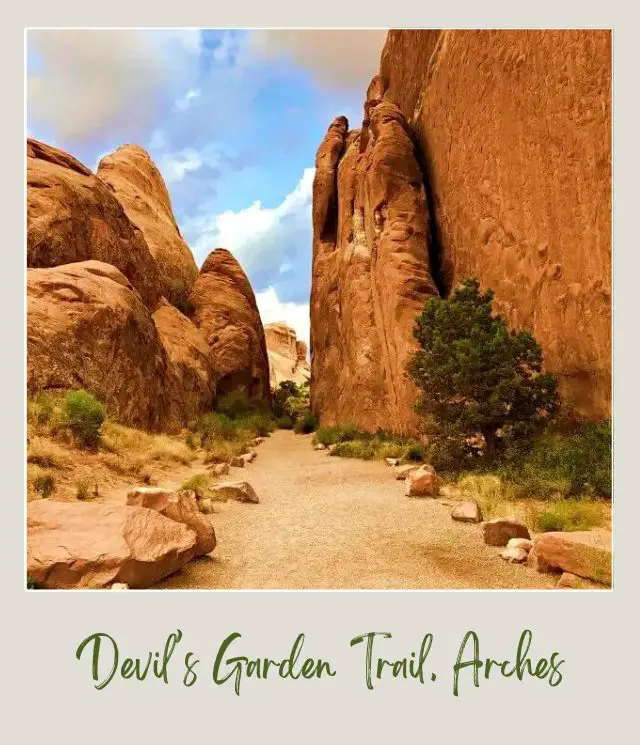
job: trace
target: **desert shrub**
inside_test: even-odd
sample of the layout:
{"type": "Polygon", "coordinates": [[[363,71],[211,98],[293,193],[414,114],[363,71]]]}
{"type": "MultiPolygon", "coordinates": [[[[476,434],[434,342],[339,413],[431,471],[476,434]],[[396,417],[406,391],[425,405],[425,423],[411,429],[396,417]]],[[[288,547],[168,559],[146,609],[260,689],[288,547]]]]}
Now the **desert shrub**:
{"type": "Polygon", "coordinates": [[[459,478],[457,485],[460,492],[464,497],[475,500],[481,508],[484,518],[505,517],[503,503],[513,501],[514,494],[508,483],[503,481],[499,476],[486,474],[468,474],[459,478]]]}
{"type": "Polygon", "coordinates": [[[543,507],[535,506],[530,510],[529,525],[536,532],[563,531],[571,531],[588,530],[603,525],[603,514],[600,505],[594,502],[572,499],[566,499],[549,503],[543,507]]]}
{"type": "Polygon", "coordinates": [[[29,472],[29,483],[32,489],[39,495],[44,498],[48,497],[55,491],[55,478],[53,474],[43,470],[36,466],[33,470],[29,472]]]}
{"type": "Polygon", "coordinates": [[[371,437],[370,433],[361,432],[356,426],[349,424],[344,425],[326,426],[318,428],[314,437],[314,442],[324,444],[326,446],[342,442],[346,442],[358,439],[367,439],[371,437]]]}
{"type": "Polygon", "coordinates": [[[317,427],[317,418],[310,410],[306,410],[296,421],[294,427],[294,431],[299,434],[308,434],[314,431],[317,427]]]}
{"type": "Polygon", "coordinates": [[[92,495],[90,483],[87,479],[80,481],[76,483],[76,498],[80,500],[85,500],[90,499],[92,495]]]}
{"type": "Polygon", "coordinates": [[[207,446],[205,458],[205,463],[220,463],[227,462],[236,457],[246,452],[247,447],[247,443],[243,441],[232,441],[219,440],[210,442],[207,446]]]}
{"type": "Polygon", "coordinates": [[[275,425],[271,417],[264,413],[256,413],[240,420],[241,427],[255,436],[260,436],[264,437],[269,435],[273,430],[275,425]]]}
{"type": "Polygon", "coordinates": [[[363,459],[368,460],[376,459],[379,453],[375,443],[371,440],[350,440],[336,443],[333,451],[333,455],[342,457],[363,459]]]}
{"type": "Polygon", "coordinates": [[[106,411],[103,405],[90,393],[81,389],[68,392],[65,397],[63,407],[66,423],[78,443],[85,448],[95,448],[99,444],[102,425],[106,417],[106,411]]]}
{"type": "Polygon", "coordinates": [[[236,420],[248,417],[255,414],[268,414],[268,405],[261,400],[251,398],[239,391],[235,391],[219,398],[215,407],[216,412],[227,417],[232,420],[236,420]]]}
{"type": "Polygon", "coordinates": [[[199,445],[197,437],[194,432],[188,432],[185,437],[185,444],[192,450],[197,450],[199,445]]]}
{"type": "Polygon", "coordinates": [[[297,385],[295,382],[287,380],[281,382],[272,397],[272,409],[273,415],[276,419],[286,416],[290,417],[294,421],[302,415],[309,407],[309,389],[308,385],[297,385]]]}
{"type": "Polygon", "coordinates": [[[294,426],[294,422],[292,418],[287,415],[283,415],[278,418],[275,423],[278,428],[286,430],[292,430],[294,426]]]}
{"type": "Polygon", "coordinates": [[[183,483],[180,488],[181,491],[194,491],[197,499],[201,499],[206,498],[209,494],[210,481],[211,479],[210,475],[206,473],[199,473],[192,476],[183,483]]]}
{"type": "Polygon", "coordinates": [[[165,463],[179,463],[187,466],[197,458],[197,454],[184,442],[166,435],[156,435],[152,437],[149,453],[149,459],[165,463]]]}
{"type": "MultiPolygon", "coordinates": [[[[425,303],[422,313],[417,317],[413,333],[420,347],[408,364],[407,373],[421,392],[415,409],[432,418],[445,437],[457,439],[461,450],[473,455],[470,439],[479,432],[484,438],[482,453],[485,461],[493,459],[505,445],[505,433],[511,438],[529,438],[542,429],[556,413],[559,403],[556,378],[542,371],[542,350],[529,332],[509,330],[503,317],[493,313],[493,293],[490,289],[481,294],[478,279],[467,279],[448,299],[432,298],[425,303]]],[[[441,445],[439,456],[454,461],[451,444],[448,449],[441,445]]]]}

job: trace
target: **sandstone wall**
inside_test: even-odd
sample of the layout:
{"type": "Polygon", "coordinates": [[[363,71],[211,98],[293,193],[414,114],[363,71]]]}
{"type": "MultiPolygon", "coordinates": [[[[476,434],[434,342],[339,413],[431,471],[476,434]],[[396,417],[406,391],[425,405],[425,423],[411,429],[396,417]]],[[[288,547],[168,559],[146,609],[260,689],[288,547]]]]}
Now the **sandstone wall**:
{"type": "Polygon", "coordinates": [[[496,292],[496,306],[514,327],[531,329],[542,346],[547,368],[558,375],[566,404],[594,420],[610,416],[611,384],[611,36],[607,31],[423,31],[390,31],[382,54],[380,72],[369,88],[366,109],[377,100],[396,105],[407,122],[408,140],[416,145],[413,157],[402,151],[390,157],[376,179],[363,167],[372,151],[367,111],[362,134],[348,132],[342,118],[335,121],[319,150],[314,195],[314,259],[312,301],[312,404],[325,422],[350,420],[367,427],[412,428],[412,417],[405,407],[411,394],[402,378],[403,351],[397,352],[384,340],[410,339],[413,308],[403,300],[389,278],[400,277],[399,288],[414,280],[418,290],[406,294],[417,305],[436,288],[445,295],[457,281],[472,275],[496,292]],[[398,178],[424,189],[424,209],[402,209],[414,217],[403,220],[427,240],[412,238],[412,267],[376,247],[375,222],[380,219],[380,238],[389,225],[374,193],[396,194],[398,178]],[[350,238],[349,216],[359,203],[364,210],[354,222],[354,238],[350,238]],[[329,228],[336,203],[339,217],[335,236],[329,228]],[[387,310],[376,299],[376,287],[382,287],[387,310]],[[372,220],[375,231],[360,228],[372,220]],[[395,403],[390,391],[402,391],[395,403]]]}
{"type": "Polygon", "coordinates": [[[310,370],[307,360],[307,351],[306,344],[302,341],[297,340],[296,333],[294,329],[281,322],[276,322],[264,326],[269,364],[269,372],[270,386],[273,391],[284,381],[292,381],[298,385],[302,385],[308,382],[310,377],[310,370]]]}

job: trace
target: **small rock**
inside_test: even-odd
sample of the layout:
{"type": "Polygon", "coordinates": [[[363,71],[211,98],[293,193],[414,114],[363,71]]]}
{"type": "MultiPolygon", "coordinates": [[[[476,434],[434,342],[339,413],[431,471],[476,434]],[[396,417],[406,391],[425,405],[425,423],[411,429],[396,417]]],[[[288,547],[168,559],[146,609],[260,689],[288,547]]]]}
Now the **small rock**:
{"type": "Polygon", "coordinates": [[[399,466],[400,462],[399,458],[394,458],[388,457],[384,459],[386,460],[385,461],[388,466],[394,467],[399,466]]]}
{"type": "Polygon", "coordinates": [[[322,451],[327,449],[325,445],[322,443],[317,443],[314,448],[314,450],[318,451],[322,451]]]}
{"type": "Polygon", "coordinates": [[[250,503],[259,503],[259,499],[253,487],[247,482],[242,481],[240,482],[227,482],[213,486],[211,490],[214,498],[224,501],[228,499],[233,499],[241,502],[250,503]]]}
{"type": "Polygon", "coordinates": [[[110,589],[113,590],[128,590],[130,586],[126,583],[124,583],[116,582],[111,585],[110,589]]]}
{"type": "Polygon", "coordinates": [[[212,500],[209,498],[199,499],[198,503],[199,511],[203,514],[212,514],[214,510],[213,509],[212,500]]]}
{"type": "Polygon", "coordinates": [[[419,469],[419,466],[407,464],[408,465],[404,465],[396,467],[393,472],[396,480],[405,480],[409,474],[419,469]]]}
{"type": "Polygon", "coordinates": [[[215,476],[219,476],[228,474],[230,469],[229,463],[219,463],[212,465],[209,469],[215,476]]]}
{"type": "Polygon", "coordinates": [[[482,521],[483,517],[480,508],[476,502],[472,500],[468,500],[458,504],[451,510],[451,516],[454,520],[463,522],[478,523],[482,521]]]}
{"type": "Polygon", "coordinates": [[[528,557],[528,553],[525,549],[521,548],[508,548],[501,552],[500,556],[506,561],[510,563],[522,563],[526,562],[528,557]]]}
{"type": "Polygon", "coordinates": [[[533,544],[531,540],[524,538],[513,538],[508,541],[507,545],[507,549],[521,549],[525,550],[528,554],[531,550],[533,544]]]}
{"type": "Polygon", "coordinates": [[[436,497],[439,493],[439,480],[434,468],[430,466],[423,466],[408,475],[405,481],[405,495],[411,497],[436,497]]]}
{"type": "Polygon", "coordinates": [[[328,453],[330,455],[332,455],[336,449],[337,445],[336,444],[332,444],[327,447],[328,453]]]}
{"type": "Polygon", "coordinates": [[[556,588],[561,589],[607,589],[606,586],[583,578],[568,572],[563,572],[556,585],[556,588]]]}
{"type": "Polygon", "coordinates": [[[525,538],[530,539],[530,534],[526,526],[514,521],[499,518],[488,521],[483,524],[483,539],[486,544],[496,546],[506,546],[511,538],[525,538]]]}
{"type": "Polygon", "coordinates": [[[246,463],[250,463],[254,461],[257,456],[256,452],[252,450],[251,450],[246,453],[245,453],[240,456],[245,462],[246,463]]]}
{"type": "Polygon", "coordinates": [[[264,437],[258,436],[260,437],[256,437],[253,441],[254,445],[259,445],[265,441],[267,439],[264,437]]]}
{"type": "Polygon", "coordinates": [[[231,459],[230,464],[232,467],[236,467],[243,468],[245,465],[245,459],[241,456],[236,456],[231,459]]]}

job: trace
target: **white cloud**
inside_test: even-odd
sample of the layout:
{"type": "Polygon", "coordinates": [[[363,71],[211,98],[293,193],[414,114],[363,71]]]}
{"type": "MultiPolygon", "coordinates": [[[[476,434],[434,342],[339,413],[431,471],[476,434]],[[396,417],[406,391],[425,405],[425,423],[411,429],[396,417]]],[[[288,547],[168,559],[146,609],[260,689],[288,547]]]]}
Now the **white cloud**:
{"type": "Polygon", "coordinates": [[[158,166],[166,182],[171,183],[183,180],[186,173],[197,170],[202,167],[203,161],[199,152],[190,148],[186,148],[178,153],[164,153],[159,156],[158,161],[158,166]]]}
{"type": "Polygon", "coordinates": [[[197,257],[202,261],[211,249],[218,247],[224,247],[231,251],[249,275],[262,276],[267,284],[271,274],[288,274],[300,263],[295,259],[302,255],[310,255],[311,245],[299,245],[298,237],[302,235],[301,241],[306,241],[311,218],[312,190],[315,169],[307,168],[304,172],[299,182],[277,207],[265,209],[260,201],[253,202],[249,207],[236,211],[229,210],[210,218],[202,216],[185,221],[184,230],[188,235],[198,234],[193,246],[197,257]]]}
{"type": "Polygon", "coordinates": [[[282,321],[295,330],[297,338],[306,342],[309,348],[310,332],[310,309],[308,303],[281,302],[276,291],[272,286],[256,294],[256,300],[263,324],[282,321]]]}
{"type": "Polygon", "coordinates": [[[169,86],[169,79],[176,84],[192,69],[201,48],[201,38],[198,30],[174,31],[112,30],[72,30],[53,29],[29,31],[27,36],[29,73],[27,90],[29,116],[37,125],[52,128],[55,137],[65,141],[83,142],[107,132],[113,140],[125,133],[128,137],[147,130],[169,86]]]}
{"type": "Polygon", "coordinates": [[[387,34],[387,30],[353,30],[255,30],[251,32],[250,41],[252,51],[257,57],[272,58],[279,56],[287,56],[295,63],[310,70],[323,85],[347,87],[365,85],[378,72],[381,52],[387,34]]]}
{"type": "Polygon", "coordinates": [[[199,89],[194,89],[192,88],[187,91],[184,96],[180,98],[175,101],[174,108],[179,111],[184,111],[190,107],[195,99],[196,99],[200,96],[201,92],[199,89]]]}

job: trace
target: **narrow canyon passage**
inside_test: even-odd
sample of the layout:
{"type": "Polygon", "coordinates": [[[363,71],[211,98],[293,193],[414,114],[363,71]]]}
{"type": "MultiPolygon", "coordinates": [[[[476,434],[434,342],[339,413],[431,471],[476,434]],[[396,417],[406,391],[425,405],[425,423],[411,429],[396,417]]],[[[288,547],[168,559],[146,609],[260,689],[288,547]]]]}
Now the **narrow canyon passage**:
{"type": "Polygon", "coordinates": [[[279,430],[258,448],[258,459],[243,470],[232,469],[231,479],[250,481],[260,498],[261,504],[217,503],[212,517],[219,543],[212,555],[192,561],[178,573],[157,584],[154,588],[225,589],[377,589],[552,588],[556,578],[522,566],[510,565],[499,558],[499,550],[483,544],[479,525],[456,523],[449,517],[450,508],[433,499],[411,499],[404,496],[404,482],[394,480],[385,463],[329,457],[325,451],[313,451],[310,437],[279,430]]]}

